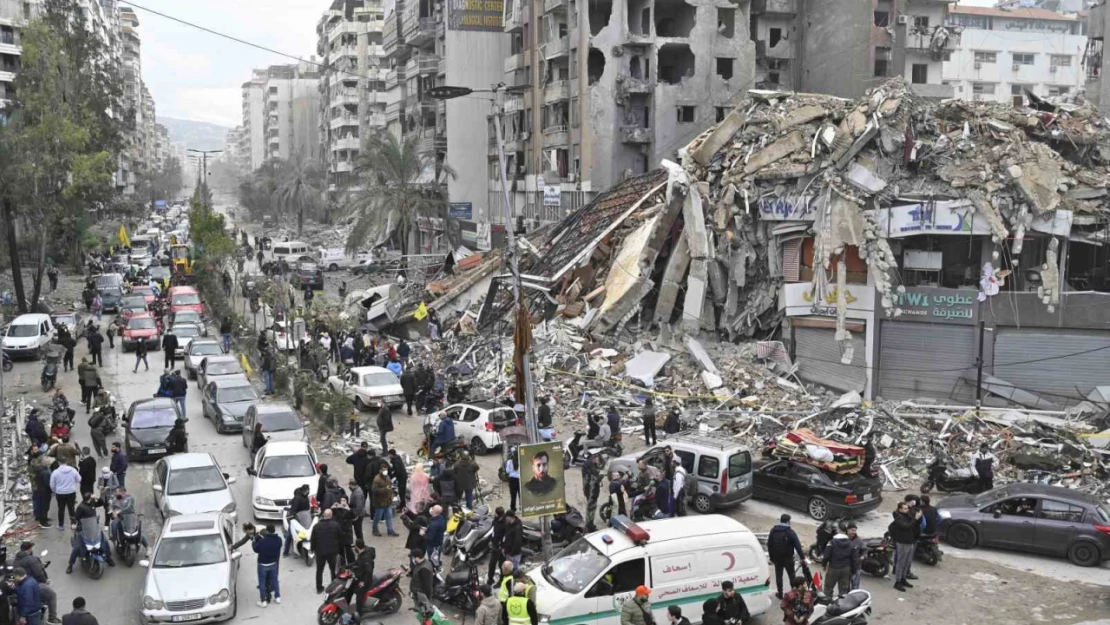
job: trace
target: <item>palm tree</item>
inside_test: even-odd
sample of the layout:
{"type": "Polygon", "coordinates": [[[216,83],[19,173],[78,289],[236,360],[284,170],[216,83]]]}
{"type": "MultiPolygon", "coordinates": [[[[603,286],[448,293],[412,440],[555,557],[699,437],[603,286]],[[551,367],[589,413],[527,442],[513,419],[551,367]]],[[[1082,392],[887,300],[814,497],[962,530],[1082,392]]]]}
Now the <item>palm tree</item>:
{"type": "Polygon", "coordinates": [[[433,153],[422,150],[417,132],[409,133],[400,142],[390,131],[370,135],[356,160],[355,174],[361,190],[349,197],[346,205],[355,221],[346,245],[348,251],[357,252],[367,244],[376,245],[384,235],[388,238],[396,229],[404,254],[409,254],[417,247],[415,236],[420,218],[446,216],[447,201],[437,184],[440,171],[454,178],[455,173],[451,168],[437,161],[433,153]]]}
{"type": "Polygon", "coordinates": [[[317,162],[307,158],[290,161],[282,171],[273,198],[282,213],[286,213],[296,210],[298,218],[298,236],[303,232],[304,215],[306,208],[312,209],[320,205],[323,200],[324,172],[317,162]]]}

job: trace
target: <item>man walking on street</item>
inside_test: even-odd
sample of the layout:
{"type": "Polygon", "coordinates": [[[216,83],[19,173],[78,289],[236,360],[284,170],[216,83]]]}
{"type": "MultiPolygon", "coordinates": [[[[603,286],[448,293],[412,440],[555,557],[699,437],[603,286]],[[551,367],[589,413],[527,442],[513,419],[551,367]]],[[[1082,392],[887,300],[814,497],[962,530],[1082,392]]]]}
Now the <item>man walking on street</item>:
{"type": "Polygon", "coordinates": [[[112,443],[110,466],[110,470],[115,476],[120,487],[125,487],[125,478],[128,465],[127,455],[121,449],[121,445],[118,441],[112,443]]]}
{"type": "Polygon", "coordinates": [[[81,401],[85,406],[87,415],[89,413],[91,404],[95,393],[100,385],[100,380],[99,373],[95,364],[90,363],[86,357],[82,357],[81,364],[78,366],[77,371],[81,385],[82,395],[81,401]]]}
{"type": "Polygon", "coordinates": [[[174,368],[176,364],[176,350],[179,344],[177,337],[169,328],[163,337],[162,342],[162,346],[164,353],[164,368],[168,370],[174,368]]]}
{"type": "Polygon", "coordinates": [[[136,356],[135,365],[132,373],[137,373],[137,369],[140,362],[144,363],[145,370],[149,371],[149,365],[147,359],[147,344],[145,340],[140,339],[137,343],[135,352],[136,356]]]}
{"type": "Polygon", "coordinates": [[[225,353],[230,353],[232,334],[232,325],[230,317],[225,317],[220,324],[220,331],[223,343],[223,349],[225,353]]]}
{"type": "Polygon", "coordinates": [[[324,589],[322,578],[324,566],[327,565],[332,581],[335,577],[337,560],[342,546],[342,530],[338,522],[334,521],[332,510],[328,509],[322,513],[321,519],[316,525],[312,532],[311,545],[317,559],[315,580],[317,593],[322,593],[324,589]]]}
{"type": "Polygon", "coordinates": [[[85,599],[79,596],[72,600],[73,611],[62,618],[61,625],[99,625],[98,619],[85,609],[86,605],[85,599]]]}
{"type": "Polygon", "coordinates": [[[649,395],[646,399],[643,414],[643,420],[645,443],[650,446],[657,443],[656,424],[656,413],[652,396],[649,395]]]}
{"type": "Polygon", "coordinates": [[[106,336],[110,349],[114,350],[114,341],[116,336],[119,336],[120,326],[120,319],[115,316],[110,323],[106,331],[106,336]]]}
{"type": "Polygon", "coordinates": [[[382,453],[383,455],[388,452],[387,435],[394,430],[392,415],[389,405],[383,400],[379,409],[376,420],[376,425],[379,431],[381,441],[382,453]]]}
{"type": "Polygon", "coordinates": [[[514,572],[519,571],[522,554],[523,544],[523,533],[522,524],[514,510],[512,508],[506,512],[506,520],[505,535],[501,549],[505,558],[512,561],[514,568],[514,572]]]}
{"type": "Polygon", "coordinates": [[[353,529],[356,540],[360,541],[364,541],[363,528],[363,520],[366,515],[366,494],[355,477],[351,477],[348,482],[349,506],[351,513],[353,529]]]}
{"type": "Polygon", "coordinates": [[[33,512],[42,529],[50,528],[49,512],[51,503],[51,472],[49,468],[51,462],[48,457],[36,457],[31,460],[33,469],[32,494],[33,512]]]}
{"type": "Polygon", "coordinates": [[[407,469],[404,462],[395,449],[390,449],[388,455],[388,459],[391,466],[398,494],[398,507],[402,510],[406,507],[407,499],[407,469]]]}
{"type": "Polygon", "coordinates": [[[911,516],[906,502],[899,502],[893,521],[888,528],[895,549],[894,558],[894,565],[895,589],[903,592],[908,588],[914,587],[907,579],[915,550],[915,526],[920,518],[920,510],[911,516]]]}
{"type": "Polygon", "coordinates": [[[173,400],[177,405],[183,418],[186,414],[186,397],[188,390],[188,383],[182,376],[180,370],[175,370],[171,379],[171,387],[173,394],[173,400]]]}
{"type": "Polygon", "coordinates": [[[52,472],[50,484],[52,491],[55,495],[58,508],[58,531],[64,531],[66,510],[68,509],[72,520],[74,520],[77,490],[80,483],[80,476],[77,470],[71,466],[63,463],[52,472]]]}
{"type": "Polygon", "coordinates": [[[90,357],[93,363],[103,367],[102,352],[102,346],[104,341],[104,337],[100,332],[98,326],[94,326],[87,336],[87,340],[90,357]]]}
{"type": "MultiPolygon", "coordinates": [[[[372,489],[373,522],[372,529],[374,536],[381,536],[379,529],[379,522],[385,521],[386,529],[389,536],[398,536],[393,527],[393,507],[391,481],[389,477],[389,469],[385,463],[380,463],[379,473],[373,478],[372,489]]],[[[435,507],[431,513],[435,515],[435,507]]],[[[429,535],[432,530],[429,526],[429,535]]]]}
{"type": "Polygon", "coordinates": [[[41,625],[42,596],[39,584],[23,567],[16,567],[11,571],[15,582],[15,594],[18,614],[24,621],[25,625],[41,625]]]}
{"type": "Polygon", "coordinates": [[[804,552],[797,533],[790,526],[791,516],[783,513],[780,517],[780,523],[774,526],[768,534],[767,545],[768,554],[775,567],[775,575],[777,592],[775,597],[782,599],[783,595],[782,576],[785,571],[788,583],[794,574],[794,554],[797,553],[800,560],[804,562],[804,552]]]}
{"type": "Polygon", "coordinates": [[[407,412],[409,416],[413,416],[413,406],[417,391],[417,385],[415,376],[410,368],[406,368],[402,373],[400,377],[400,382],[405,400],[407,412]]]}
{"type": "Polygon", "coordinates": [[[279,567],[282,548],[282,540],[277,534],[273,524],[267,524],[260,537],[256,538],[252,545],[254,552],[258,554],[257,571],[258,587],[260,595],[260,599],[257,605],[263,608],[267,607],[270,595],[272,592],[274,602],[281,605],[281,594],[279,582],[279,567]]]}
{"type": "Polygon", "coordinates": [[[850,583],[850,590],[855,590],[860,587],[861,565],[867,551],[866,543],[858,536],[856,523],[852,522],[846,526],[846,532],[853,549],[854,564],[853,565],[853,572],[850,583]]]}
{"type": "Polygon", "coordinates": [[[264,394],[269,395],[274,394],[274,371],[275,367],[272,352],[268,349],[263,349],[262,354],[261,371],[265,386],[264,394]]]}

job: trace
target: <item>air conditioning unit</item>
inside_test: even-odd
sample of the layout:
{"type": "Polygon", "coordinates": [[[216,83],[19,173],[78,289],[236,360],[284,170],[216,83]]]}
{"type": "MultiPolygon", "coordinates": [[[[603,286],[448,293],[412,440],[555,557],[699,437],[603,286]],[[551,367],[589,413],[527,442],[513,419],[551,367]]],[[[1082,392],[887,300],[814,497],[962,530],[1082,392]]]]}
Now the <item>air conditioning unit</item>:
{"type": "Polygon", "coordinates": [[[1012,71],[1017,72],[1015,71],[1019,71],[1021,65],[1015,64],[1013,65],[1012,66],[1012,71]]]}
{"type": "Polygon", "coordinates": [[[907,25],[910,21],[910,16],[906,15],[899,15],[897,18],[897,23],[900,25],[907,25]]]}
{"type": "Polygon", "coordinates": [[[974,64],[974,68],[977,69],[981,69],[982,65],[982,63],[980,62],[975,62],[974,64]]]}

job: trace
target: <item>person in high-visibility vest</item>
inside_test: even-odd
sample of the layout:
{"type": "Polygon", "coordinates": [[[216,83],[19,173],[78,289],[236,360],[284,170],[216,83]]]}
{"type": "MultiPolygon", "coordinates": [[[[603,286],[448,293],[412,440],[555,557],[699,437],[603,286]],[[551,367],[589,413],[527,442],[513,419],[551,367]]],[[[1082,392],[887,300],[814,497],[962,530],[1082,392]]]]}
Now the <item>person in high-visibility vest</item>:
{"type": "Polygon", "coordinates": [[[535,603],[526,597],[526,585],[522,582],[517,582],[514,587],[514,594],[506,603],[506,608],[508,625],[538,625],[538,614],[535,607],[535,603]]]}
{"type": "Polygon", "coordinates": [[[512,586],[514,579],[513,573],[514,565],[509,559],[502,563],[501,570],[501,579],[499,587],[498,599],[502,604],[506,603],[512,594],[512,586]]]}

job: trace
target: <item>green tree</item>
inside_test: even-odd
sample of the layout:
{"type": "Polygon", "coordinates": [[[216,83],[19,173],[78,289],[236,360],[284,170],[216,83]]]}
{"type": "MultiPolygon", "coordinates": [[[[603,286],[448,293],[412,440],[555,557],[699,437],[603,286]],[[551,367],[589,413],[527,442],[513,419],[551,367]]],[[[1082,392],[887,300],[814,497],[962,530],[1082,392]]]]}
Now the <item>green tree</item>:
{"type": "Polygon", "coordinates": [[[404,254],[413,254],[417,247],[416,232],[421,218],[446,217],[447,201],[439,185],[428,180],[437,180],[440,171],[454,178],[455,172],[444,164],[438,163],[433,153],[421,150],[417,133],[411,133],[399,142],[392,133],[384,132],[369,136],[356,162],[356,186],[362,188],[348,197],[347,207],[355,221],[346,244],[347,251],[353,252],[378,244],[383,240],[396,234],[404,254]]]}
{"type": "Polygon", "coordinates": [[[282,214],[297,213],[298,235],[302,233],[305,213],[306,209],[313,210],[324,204],[323,191],[325,180],[325,173],[316,161],[306,158],[286,163],[281,172],[273,198],[282,214]]]}
{"type": "Polygon", "coordinates": [[[0,135],[0,197],[15,282],[16,297],[21,313],[37,307],[50,244],[60,253],[65,253],[69,244],[78,255],[88,221],[87,208],[110,203],[115,192],[112,183],[116,162],[114,156],[121,147],[123,124],[117,113],[123,110],[121,82],[98,35],[89,31],[85,18],[76,0],[42,0],[38,17],[22,29],[21,67],[16,79],[16,96],[8,112],[7,127],[0,135]],[[26,298],[21,276],[22,264],[15,229],[22,228],[21,241],[36,255],[32,297],[26,298]]]}

